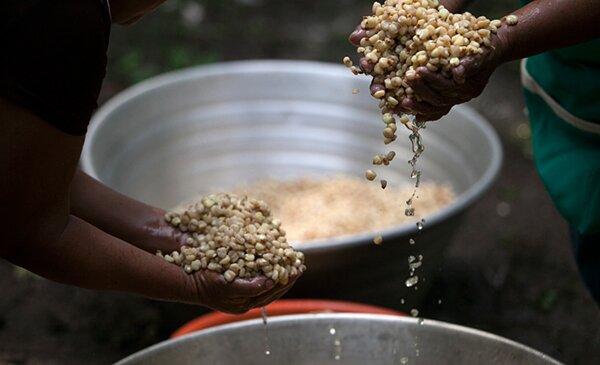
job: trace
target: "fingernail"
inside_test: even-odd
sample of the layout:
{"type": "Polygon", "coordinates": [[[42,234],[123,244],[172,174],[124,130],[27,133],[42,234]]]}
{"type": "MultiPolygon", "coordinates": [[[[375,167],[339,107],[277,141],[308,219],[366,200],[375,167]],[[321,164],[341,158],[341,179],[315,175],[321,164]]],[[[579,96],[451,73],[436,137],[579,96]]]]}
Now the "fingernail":
{"type": "Polygon", "coordinates": [[[374,66],[368,62],[366,58],[365,59],[364,57],[359,60],[359,65],[360,67],[363,71],[368,73],[371,72],[374,66]]]}
{"type": "Polygon", "coordinates": [[[378,91],[385,90],[385,89],[384,85],[380,84],[371,84],[370,86],[370,90],[371,94],[373,94],[378,91]]]}

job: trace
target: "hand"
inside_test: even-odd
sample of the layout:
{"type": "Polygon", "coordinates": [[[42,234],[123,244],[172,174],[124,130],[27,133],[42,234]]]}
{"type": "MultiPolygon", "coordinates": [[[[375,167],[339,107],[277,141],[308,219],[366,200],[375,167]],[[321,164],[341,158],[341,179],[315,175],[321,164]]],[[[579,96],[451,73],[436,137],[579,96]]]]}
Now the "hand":
{"type": "Polygon", "coordinates": [[[436,120],[447,114],[454,105],[466,102],[480,95],[487,84],[491,75],[502,62],[505,48],[500,37],[493,35],[491,46],[483,48],[484,52],[480,54],[463,57],[458,66],[452,69],[453,77],[446,77],[439,73],[430,71],[424,67],[418,67],[416,78],[407,81],[408,85],[413,89],[416,97],[402,99],[394,111],[398,113],[411,113],[415,115],[418,121],[431,121],[436,120]]]}
{"type": "Polygon", "coordinates": [[[191,297],[191,301],[208,307],[215,310],[233,314],[242,314],[255,307],[263,307],[284,295],[294,284],[297,279],[301,276],[300,272],[293,277],[290,276],[287,284],[276,283],[262,275],[249,279],[236,278],[231,282],[227,282],[222,274],[213,271],[205,270],[201,270],[189,276],[192,282],[191,297]]]}
{"type": "MultiPolygon", "coordinates": [[[[505,61],[509,48],[508,36],[505,30],[507,26],[503,26],[491,38],[491,46],[482,48],[485,51],[481,54],[463,57],[459,65],[452,70],[452,78],[446,77],[439,73],[430,71],[424,67],[417,68],[417,77],[406,81],[414,91],[414,97],[403,98],[395,109],[397,114],[412,113],[418,121],[429,121],[436,120],[447,114],[454,105],[460,104],[479,96],[487,84],[491,75],[500,64],[505,61]]],[[[360,45],[360,40],[366,36],[366,30],[358,26],[349,36],[349,42],[356,46],[360,45]]],[[[364,56],[359,59],[359,66],[363,72],[368,73],[372,70],[374,65],[369,63],[364,56]]],[[[371,83],[370,88],[371,94],[385,87],[381,84],[371,83]]]]}
{"type": "Polygon", "coordinates": [[[146,234],[143,235],[143,242],[135,245],[153,254],[160,250],[164,255],[179,250],[182,245],[190,245],[185,242],[191,235],[183,232],[169,223],[164,218],[166,211],[158,208],[151,208],[150,214],[144,217],[142,229],[146,234]]]}

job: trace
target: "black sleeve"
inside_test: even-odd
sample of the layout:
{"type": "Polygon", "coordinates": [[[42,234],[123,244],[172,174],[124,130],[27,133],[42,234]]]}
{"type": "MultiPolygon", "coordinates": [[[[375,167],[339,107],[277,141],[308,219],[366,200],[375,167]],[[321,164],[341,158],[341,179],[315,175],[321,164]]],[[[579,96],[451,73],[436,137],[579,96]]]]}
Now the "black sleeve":
{"type": "Polygon", "coordinates": [[[110,31],[110,18],[103,0],[1,0],[0,5],[0,95],[30,110],[44,120],[68,134],[81,135],[86,133],[90,117],[97,107],[97,100],[106,70],[107,58],[106,54],[110,31]]]}

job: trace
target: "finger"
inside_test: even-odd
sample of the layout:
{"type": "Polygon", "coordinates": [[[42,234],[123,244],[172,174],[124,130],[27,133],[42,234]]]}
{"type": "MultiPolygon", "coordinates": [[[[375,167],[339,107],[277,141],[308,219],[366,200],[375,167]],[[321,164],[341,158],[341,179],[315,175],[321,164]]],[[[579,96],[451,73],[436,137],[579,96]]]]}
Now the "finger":
{"type": "Polygon", "coordinates": [[[404,98],[401,102],[402,107],[408,110],[414,114],[432,114],[437,113],[441,110],[447,108],[442,106],[435,106],[424,101],[418,101],[414,98],[404,98]]]}
{"type": "Polygon", "coordinates": [[[405,108],[400,104],[398,104],[394,109],[394,113],[398,115],[407,114],[407,113],[411,113],[411,111],[405,108]]]}
{"type": "Polygon", "coordinates": [[[432,104],[443,106],[452,106],[458,104],[464,103],[472,98],[470,88],[470,86],[463,83],[461,84],[457,83],[457,81],[446,77],[442,75],[433,73],[428,70],[419,75],[425,85],[440,97],[436,100],[427,100],[429,95],[422,96],[418,83],[413,88],[418,96],[432,104]]]}
{"type": "Polygon", "coordinates": [[[458,80],[462,80],[466,78],[466,67],[463,65],[465,64],[461,64],[457,66],[452,68],[452,72],[454,79],[458,80]]]}
{"type": "Polygon", "coordinates": [[[268,303],[277,299],[281,297],[287,293],[293,286],[298,278],[303,274],[299,273],[289,277],[286,284],[277,283],[272,290],[254,299],[257,306],[262,304],[263,305],[267,305],[264,303],[268,303]]]}
{"type": "Polygon", "coordinates": [[[483,59],[484,58],[478,55],[476,56],[466,56],[461,59],[459,67],[461,66],[464,68],[465,72],[465,76],[477,71],[481,66],[483,59]]]}
{"type": "Polygon", "coordinates": [[[385,87],[383,84],[375,83],[371,83],[370,87],[370,91],[371,95],[372,95],[381,90],[384,90],[385,92],[385,87]]]}
{"type": "Polygon", "coordinates": [[[359,66],[365,73],[369,73],[373,70],[374,66],[373,64],[369,63],[366,57],[361,57],[359,60],[359,66]]]}
{"type": "Polygon", "coordinates": [[[419,114],[415,115],[418,122],[427,122],[434,121],[438,120],[444,116],[450,111],[451,107],[448,107],[448,108],[435,113],[419,114]]]}
{"type": "Polygon", "coordinates": [[[217,309],[220,311],[224,313],[238,315],[243,314],[247,312],[254,307],[248,304],[247,304],[242,305],[228,306],[227,308],[217,309]]]}
{"type": "Polygon", "coordinates": [[[280,286],[275,290],[264,295],[253,299],[253,307],[261,307],[265,306],[274,301],[280,298],[288,292],[292,286],[287,285],[283,286],[280,286]]]}
{"type": "Polygon", "coordinates": [[[262,275],[259,275],[255,277],[248,279],[236,278],[230,283],[228,283],[228,290],[234,297],[245,298],[257,297],[267,292],[272,289],[275,285],[274,281],[262,275]]]}
{"type": "Polygon", "coordinates": [[[360,46],[360,40],[366,37],[367,37],[367,33],[366,29],[360,27],[360,25],[356,27],[356,29],[349,35],[348,39],[350,43],[356,46],[360,46]]]}
{"type": "Polygon", "coordinates": [[[454,90],[457,86],[451,78],[446,77],[439,73],[435,73],[430,71],[425,68],[418,68],[418,77],[424,82],[431,88],[437,92],[443,95],[452,95],[454,90]]]}
{"type": "Polygon", "coordinates": [[[447,105],[447,98],[445,98],[427,84],[426,81],[419,77],[414,79],[407,82],[409,85],[422,100],[430,104],[435,105],[447,105]]]}

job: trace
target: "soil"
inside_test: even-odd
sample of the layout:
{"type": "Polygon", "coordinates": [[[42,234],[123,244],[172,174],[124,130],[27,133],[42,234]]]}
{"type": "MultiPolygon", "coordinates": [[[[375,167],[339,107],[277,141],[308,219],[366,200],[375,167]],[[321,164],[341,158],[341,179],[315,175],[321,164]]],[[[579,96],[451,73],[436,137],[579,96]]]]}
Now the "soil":
{"type": "MultiPolygon", "coordinates": [[[[448,247],[440,276],[434,283],[428,299],[420,310],[421,316],[476,328],[509,338],[543,352],[566,364],[600,364],[600,311],[581,281],[571,253],[567,226],[556,210],[535,171],[519,80],[517,64],[508,64],[498,70],[481,96],[468,103],[486,117],[499,134],[504,148],[504,161],[501,173],[491,189],[471,207],[448,247]]],[[[346,34],[369,9],[370,3],[357,1],[319,2],[231,1],[205,1],[197,8],[197,2],[177,0],[129,29],[114,28],[109,69],[101,99],[101,103],[132,83],[151,74],[186,65],[223,60],[258,58],[297,58],[337,62],[352,51],[345,42],[346,34]],[[232,18],[241,19],[227,28],[221,24],[232,18]],[[166,61],[157,51],[177,55],[166,61]],[[285,31],[271,30],[286,23],[285,31]],[[135,51],[146,56],[140,59],[134,57],[135,51]],[[336,14],[335,21],[328,21],[329,14],[336,14]],[[264,14],[278,22],[266,22],[264,14]]],[[[154,301],[125,294],[100,292],[66,286],[37,277],[4,261],[0,261],[0,364],[108,364],[167,338],[178,326],[207,311],[199,307],[154,301]]],[[[504,1],[488,12],[505,11],[513,2],[504,1]]]]}

